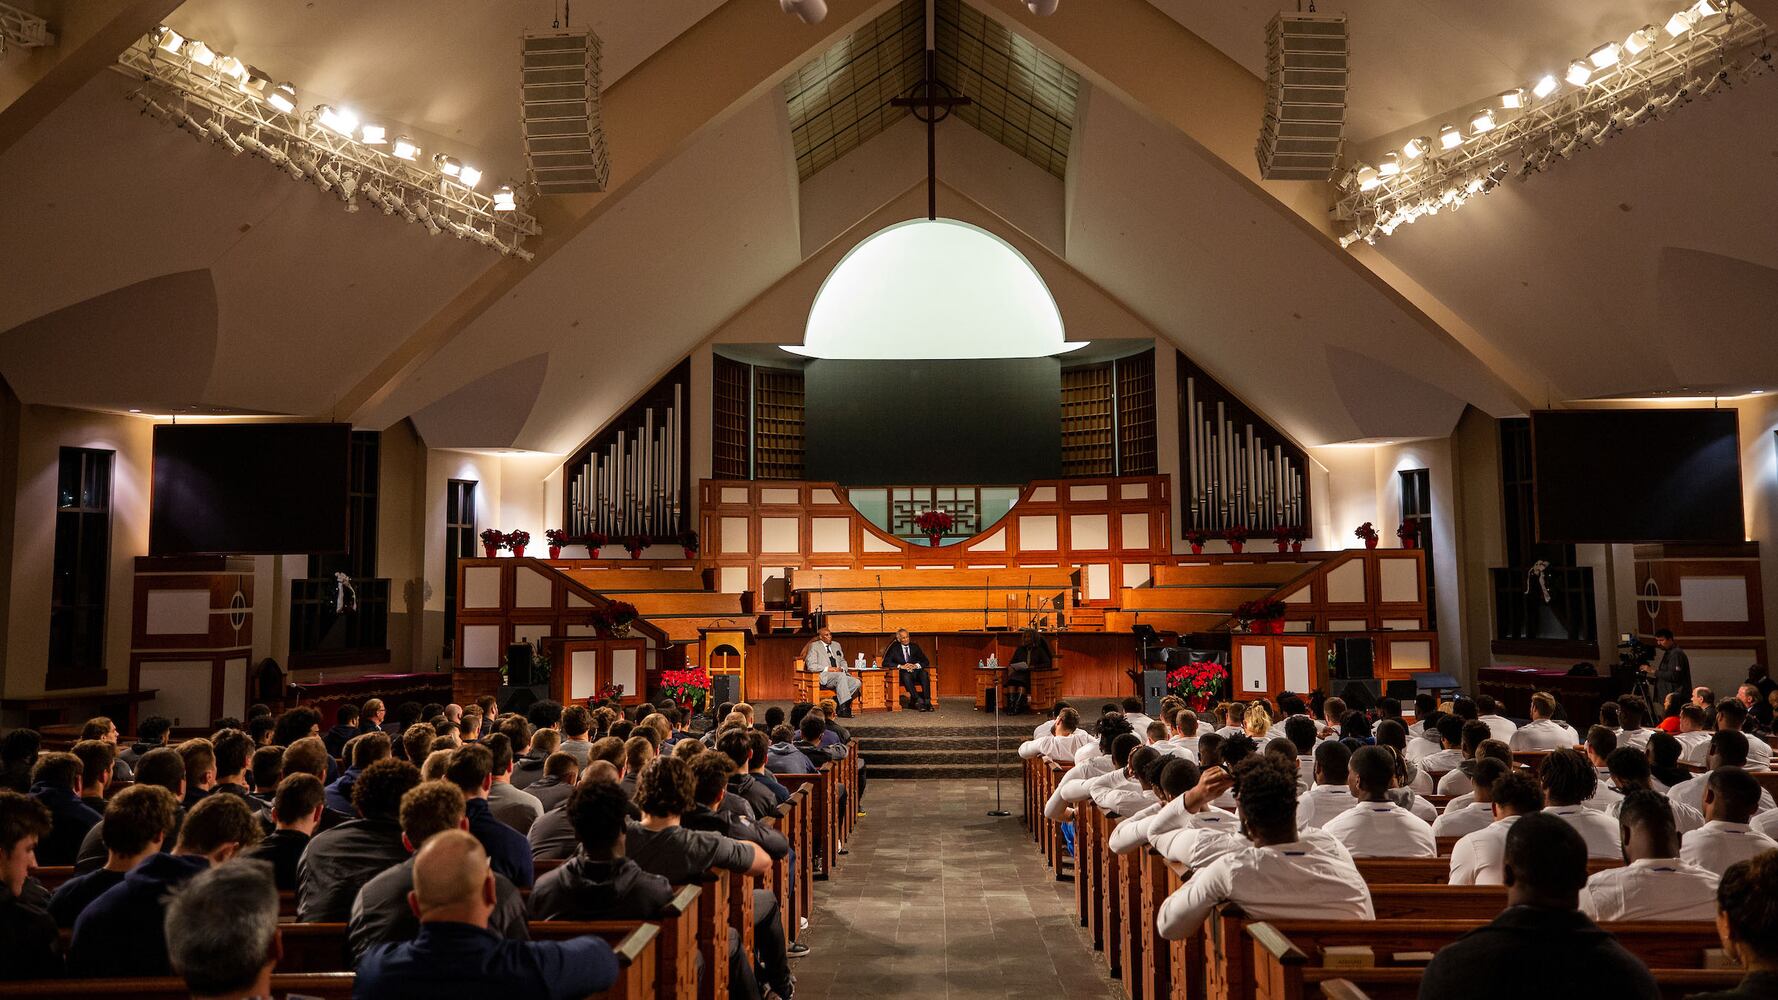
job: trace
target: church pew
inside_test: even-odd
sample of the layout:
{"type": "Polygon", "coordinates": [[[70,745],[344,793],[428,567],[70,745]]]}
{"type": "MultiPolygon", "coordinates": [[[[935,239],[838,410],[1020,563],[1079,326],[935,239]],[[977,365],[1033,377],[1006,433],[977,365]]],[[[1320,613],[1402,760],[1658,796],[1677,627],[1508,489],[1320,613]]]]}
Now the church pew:
{"type": "Polygon", "coordinates": [[[814,878],[828,879],[837,864],[838,836],[838,771],[833,763],[823,765],[817,773],[804,775],[790,774],[778,775],[778,780],[793,792],[800,787],[807,786],[811,788],[813,818],[811,852],[814,857],[814,878]]]}
{"type": "MultiPolygon", "coordinates": [[[[1446,857],[1429,858],[1364,858],[1354,859],[1356,866],[1368,884],[1444,884],[1448,883],[1450,858],[1446,857]]],[[[1589,858],[1588,863],[1588,875],[1607,869],[1622,866],[1621,859],[1589,858]]]]}
{"type": "MultiPolygon", "coordinates": [[[[184,1000],[191,995],[183,980],[175,977],[72,979],[0,982],[0,998],[15,998],[19,1000],[68,1000],[99,997],[164,998],[168,1000],[184,1000]]],[[[299,974],[274,974],[271,978],[271,989],[274,996],[298,995],[326,1000],[352,1000],[355,975],[350,972],[299,974]]]]}
{"type": "Polygon", "coordinates": [[[31,870],[30,877],[35,878],[46,889],[52,893],[64,883],[75,876],[74,866],[43,866],[31,870]]]}
{"type": "MultiPolygon", "coordinates": [[[[1135,852],[1137,877],[1140,887],[1137,899],[1138,915],[1131,924],[1138,937],[1135,954],[1142,956],[1141,964],[1144,970],[1138,990],[1130,993],[1132,1000],[1171,1000],[1175,968],[1173,946],[1182,942],[1169,942],[1159,936],[1155,917],[1168,891],[1168,872],[1165,859],[1156,851],[1145,848],[1135,852]]],[[[1183,947],[1177,957],[1183,959],[1183,947]]],[[[1183,961],[1177,968],[1183,969],[1183,961]]]]}
{"type": "Polygon", "coordinates": [[[1041,826],[1043,830],[1045,853],[1058,881],[1068,876],[1064,866],[1072,865],[1075,882],[1080,881],[1078,866],[1068,854],[1067,846],[1058,822],[1042,817],[1043,806],[1054,793],[1067,769],[1052,761],[1046,761],[1045,780],[1041,788],[1041,798],[1038,805],[1041,826]]]}
{"type": "MultiPolygon", "coordinates": [[[[1419,968],[1392,968],[1394,969],[1320,970],[1324,975],[1338,974],[1340,978],[1315,980],[1314,970],[1307,970],[1310,986],[1319,985],[1320,995],[1329,1000],[1417,1000],[1421,976],[1419,968]]],[[[1671,969],[1650,969],[1664,1000],[1680,1000],[1698,993],[1727,990],[1739,983],[1744,973],[1738,970],[1671,969]]]]}

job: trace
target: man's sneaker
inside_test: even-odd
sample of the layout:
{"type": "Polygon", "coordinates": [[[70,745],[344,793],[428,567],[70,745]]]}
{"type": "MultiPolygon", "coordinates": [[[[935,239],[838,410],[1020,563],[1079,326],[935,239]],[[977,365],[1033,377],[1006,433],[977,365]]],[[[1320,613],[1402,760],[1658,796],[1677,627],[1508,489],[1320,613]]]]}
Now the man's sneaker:
{"type": "Polygon", "coordinates": [[[800,942],[791,942],[787,948],[787,956],[790,958],[796,958],[805,957],[810,954],[810,947],[800,942]]]}

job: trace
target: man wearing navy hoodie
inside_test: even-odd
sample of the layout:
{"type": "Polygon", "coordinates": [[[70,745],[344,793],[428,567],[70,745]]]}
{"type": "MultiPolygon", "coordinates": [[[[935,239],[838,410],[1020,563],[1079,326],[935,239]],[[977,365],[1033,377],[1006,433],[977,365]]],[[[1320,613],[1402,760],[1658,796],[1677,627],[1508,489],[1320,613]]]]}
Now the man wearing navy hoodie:
{"type": "Polygon", "coordinates": [[[49,809],[52,819],[52,830],[36,844],[37,862],[45,866],[73,865],[83,838],[102,819],[101,814],[81,801],[83,767],[82,760],[69,752],[41,754],[33,770],[30,796],[49,809]]]}
{"type": "Polygon", "coordinates": [[[168,892],[213,865],[224,863],[260,841],[262,826],[244,800],[235,795],[214,795],[200,800],[186,815],[173,853],[152,855],[129,872],[121,882],[96,898],[77,918],[69,951],[69,968],[89,977],[156,977],[172,975],[163,928],[168,892]]]}

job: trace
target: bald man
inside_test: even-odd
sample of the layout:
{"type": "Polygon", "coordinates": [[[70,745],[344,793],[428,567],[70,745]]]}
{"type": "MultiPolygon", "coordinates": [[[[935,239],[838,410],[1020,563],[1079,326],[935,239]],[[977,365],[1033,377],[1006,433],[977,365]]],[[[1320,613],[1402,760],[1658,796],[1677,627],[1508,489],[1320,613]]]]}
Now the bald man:
{"type": "Polygon", "coordinates": [[[819,673],[818,683],[821,688],[834,691],[839,707],[839,716],[849,717],[853,716],[852,703],[863,686],[861,680],[850,673],[842,646],[835,640],[831,629],[823,627],[819,631],[816,639],[810,642],[802,652],[806,670],[819,673]]]}
{"type": "Polygon", "coordinates": [[[620,969],[609,944],[592,935],[556,942],[515,941],[502,938],[487,928],[497,900],[495,882],[487,855],[476,838],[463,830],[448,830],[429,837],[413,860],[413,886],[407,900],[421,923],[419,936],[411,942],[381,944],[369,950],[358,967],[354,996],[426,1000],[462,990],[496,989],[532,1000],[578,1000],[614,985],[620,969]]]}

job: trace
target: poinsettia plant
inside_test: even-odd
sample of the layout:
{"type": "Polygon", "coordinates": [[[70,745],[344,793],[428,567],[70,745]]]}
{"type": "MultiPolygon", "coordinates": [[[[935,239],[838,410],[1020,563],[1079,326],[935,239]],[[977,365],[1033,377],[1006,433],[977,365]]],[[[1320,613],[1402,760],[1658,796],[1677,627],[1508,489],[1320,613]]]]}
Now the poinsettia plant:
{"type": "Polygon", "coordinates": [[[490,528],[480,531],[480,539],[483,545],[490,550],[497,550],[506,546],[508,539],[506,535],[497,529],[490,528]]]}
{"type": "Polygon", "coordinates": [[[1224,529],[1221,534],[1223,540],[1230,543],[1245,543],[1250,536],[1249,528],[1237,525],[1224,529]]]}
{"type": "Polygon", "coordinates": [[[699,666],[680,670],[663,670],[660,675],[660,688],[678,704],[700,707],[708,702],[711,686],[710,676],[704,667],[699,666]]]}
{"type": "Polygon", "coordinates": [[[1208,709],[1214,702],[1228,677],[1226,669],[1212,660],[1181,664],[1167,673],[1166,683],[1170,693],[1183,699],[1190,710],[1201,713],[1208,709]]]}
{"type": "Polygon", "coordinates": [[[1298,524],[1290,527],[1289,532],[1291,541],[1298,543],[1305,541],[1309,536],[1309,532],[1306,526],[1298,524]]]}
{"type": "Polygon", "coordinates": [[[944,534],[950,531],[954,525],[954,518],[949,511],[941,509],[929,509],[916,516],[913,524],[924,534],[931,536],[944,534]]]}
{"type": "Polygon", "coordinates": [[[1419,532],[1416,522],[1404,521],[1396,528],[1396,536],[1401,540],[1406,541],[1417,540],[1419,532]]]}
{"type": "Polygon", "coordinates": [[[1210,540],[1211,535],[1208,531],[1201,529],[1192,529],[1185,532],[1183,537],[1189,545],[1200,548],[1210,540]]]}
{"type": "Polygon", "coordinates": [[[558,548],[571,544],[569,533],[564,529],[552,528],[545,531],[545,536],[547,545],[558,548]]]}
{"type": "Polygon", "coordinates": [[[624,538],[622,543],[632,559],[640,559],[643,550],[653,544],[653,540],[650,536],[643,534],[632,534],[624,538]]]}
{"type": "Polygon", "coordinates": [[[684,551],[686,558],[696,558],[700,548],[700,540],[697,531],[686,530],[678,536],[678,543],[684,551]]]}
{"type": "Polygon", "coordinates": [[[621,699],[625,690],[624,685],[608,682],[599,688],[596,694],[587,698],[587,708],[593,708],[600,704],[615,702],[621,699]]]}
{"type": "Polygon", "coordinates": [[[509,533],[505,536],[508,547],[516,550],[524,547],[529,544],[531,536],[527,531],[520,529],[509,533]]]}
{"type": "Polygon", "coordinates": [[[1231,616],[1245,628],[1250,627],[1254,621],[1271,621],[1283,619],[1287,612],[1287,605],[1282,601],[1267,599],[1257,599],[1244,602],[1237,607],[1231,616]]]}
{"type": "Polygon", "coordinates": [[[1366,521],[1356,528],[1354,532],[1355,537],[1362,539],[1368,542],[1374,542],[1380,537],[1378,532],[1372,522],[1366,521]]]}

